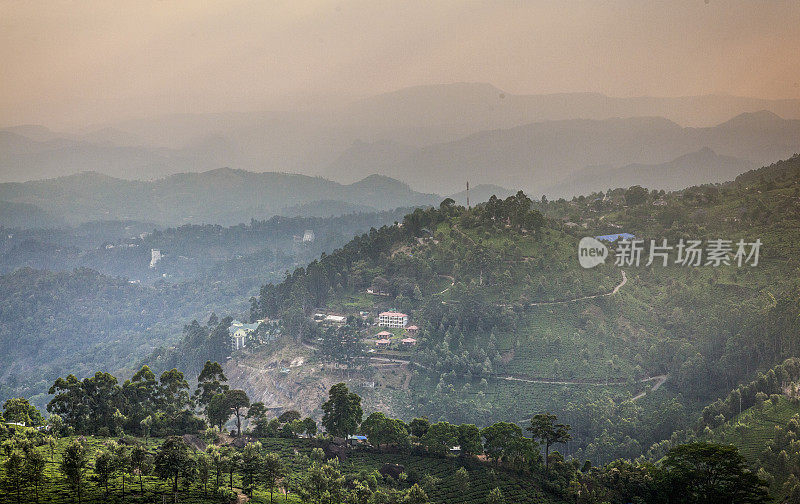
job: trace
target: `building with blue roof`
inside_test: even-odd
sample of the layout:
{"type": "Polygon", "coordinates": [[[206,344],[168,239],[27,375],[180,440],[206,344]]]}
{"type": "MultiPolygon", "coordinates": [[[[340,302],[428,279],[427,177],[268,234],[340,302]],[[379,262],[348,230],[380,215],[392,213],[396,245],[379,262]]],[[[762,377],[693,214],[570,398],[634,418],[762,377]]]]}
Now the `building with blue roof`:
{"type": "Polygon", "coordinates": [[[636,237],[632,234],[628,233],[619,233],[617,234],[613,234],[597,236],[594,238],[600,241],[616,242],[618,240],[632,240],[636,237]]]}

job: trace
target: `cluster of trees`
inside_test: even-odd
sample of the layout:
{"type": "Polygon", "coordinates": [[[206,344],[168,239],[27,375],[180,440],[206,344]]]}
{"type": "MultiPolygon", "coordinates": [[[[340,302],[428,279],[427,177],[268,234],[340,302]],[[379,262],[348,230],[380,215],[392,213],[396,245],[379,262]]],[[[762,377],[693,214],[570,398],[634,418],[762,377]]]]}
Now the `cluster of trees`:
{"type": "MultiPolygon", "coordinates": [[[[534,476],[546,487],[580,504],[603,502],[618,504],[638,502],[695,504],[701,502],[758,504],[768,501],[765,479],[751,471],[735,447],[703,443],[679,445],[670,449],[660,463],[616,461],[602,468],[566,460],[558,453],[549,453],[552,446],[570,441],[570,425],[559,423],[553,414],[535,414],[526,429],[531,436],[526,438],[520,425],[500,421],[482,429],[470,424],[431,423],[425,418],[416,418],[407,423],[375,411],[364,419],[361,398],[342,383],[334,385],[322,406],[322,424],[330,437],[342,439],[361,432],[378,451],[411,452],[446,458],[457,445],[462,458],[483,454],[496,469],[534,476]]],[[[250,495],[259,485],[273,494],[279,488],[289,491],[288,467],[277,453],[268,453],[258,441],[247,440],[239,450],[229,445],[219,445],[218,428],[209,427],[205,436],[214,442],[203,452],[194,451],[181,436],[168,436],[153,453],[143,443],[106,441],[93,455],[82,437],[74,438],[64,447],[58,469],[80,504],[90,475],[108,498],[113,489],[111,483],[120,479],[122,496],[126,491],[126,478],[130,476],[144,494],[143,477],[152,474],[168,484],[177,501],[179,491],[195,482],[204,493],[229,500],[237,473],[243,488],[250,495]]],[[[333,502],[390,502],[413,504],[429,502],[425,490],[417,484],[389,491],[378,488],[374,474],[347,479],[335,459],[325,461],[323,450],[315,447],[302,477],[293,481],[292,488],[306,502],[323,504],[333,502]]],[[[227,416],[244,414],[256,420],[252,435],[316,435],[316,423],[291,410],[267,422],[265,406],[259,403],[250,404],[245,396],[225,385],[226,379],[218,364],[208,362],[198,379],[199,385],[193,396],[168,376],[160,386],[162,396],[180,396],[204,406],[207,416],[216,400],[230,400],[227,416]]],[[[2,445],[4,482],[10,493],[20,499],[23,491],[29,490],[36,495],[47,481],[45,453],[35,447],[45,445],[54,459],[55,437],[29,429],[25,431],[9,429],[2,445]]],[[[17,420],[39,419],[38,412],[21,398],[4,403],[4,417],[17,420]]],[[[784,436],[791,445],[798,427],[794,424],[784,436]]],[[[490,502],[503,502],[498,489],[488,497],[490,502]]],[[[51,421],[54,436],[64,431],[58,425],[59,420],[51,421]]]]}
{"type": "Polygon", "coordinates": [[[83,434],[120,435],[127,433],[140,435],[145,437],[198,432],[206,428],[206,420],[196,415],[203,412],[209,424],[221,429],[232,416],[236,418],[237,434],[241,434],[241,424],[250,409],[251,418],[256,420],[267,412],[261,403],[251,404],[247,394],[242,390],[229,389],[222,367],[216,362],[207,361],[198,377],[197,389],[192,393],[183,373],[174,368],[161,374],[158,379],[146,364],[128,380],[119,386],[117,378],[108,373],[98,372],[93,376],[80,380],[73,375],[57,379],[50,389],[53,398],[47,406],[48,411],[71,432],[83,434]]]}
{"type": "Polygon", "coordinates": [[[615,504],[625,504],[633,502],[645,502],[649,504],[685,504],[716,503],[759,504],[771,502],[765,481],[749,469],[745,460],[736,447],[706,443],[695,443],[676,446],[670,450],[659,464],[619,460],[600,468],[592,468],[579,472],[569,485],[577,504],[604,502],[615,504]]]}

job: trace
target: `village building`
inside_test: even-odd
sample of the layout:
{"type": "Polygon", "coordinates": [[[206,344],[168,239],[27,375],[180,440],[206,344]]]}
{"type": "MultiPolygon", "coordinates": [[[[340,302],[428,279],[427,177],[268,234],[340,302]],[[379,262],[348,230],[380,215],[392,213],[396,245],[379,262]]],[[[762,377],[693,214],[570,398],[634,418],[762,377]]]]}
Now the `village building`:
{"type": "Polygon", "coordinates": [[[238,320],[234,320],[229,328],[229,332],[231,340],[231,346],[233,350],[238,350],[245,347],[248,336],[254,332],[260,324],[258,323],[246,324],[238,320]]]}
{"type": "Polygon", "coordinates": [[[418,332],[419,328],[415,325],[411,325],[407,327],[406,326],[406,331],[409,335],[410,336],[415,336],[418,332]]]}
{"type": "Polygon", "coordinates": [[[398,312],[390,312],[386,311],[379,314],[379,325],[384,327],[395,328],[404,328],[408,323],[409,316],[405,314],[398,312]]]}
{"type": "Polygon", "coordinates": [[[388,339],[380,339],[375,342],[377,348],[387,348],[391,345],[391,341],[388,339]]]}
{"type": "Polygon", "coordinates": [[[408,337],[410,338],[405,338],[401,340],[401,343],[405,346],[414,346],[417,344],[417,340],[414,338],[412,338],[408,337]]]}

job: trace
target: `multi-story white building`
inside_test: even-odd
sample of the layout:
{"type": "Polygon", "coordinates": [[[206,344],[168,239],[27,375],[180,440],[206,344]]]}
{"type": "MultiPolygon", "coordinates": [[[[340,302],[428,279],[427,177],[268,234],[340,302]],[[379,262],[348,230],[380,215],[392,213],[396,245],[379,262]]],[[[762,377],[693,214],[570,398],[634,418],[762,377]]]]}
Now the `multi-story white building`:
{"type": "Polygon", "coordinates": [[[156,264],[161,261],[162,257],[161,251],[158,249],[151,249],[151,261],[149,265],[150,269],[155,268],[156,264]]]}
{"type": "Polygon", "coordinates": [[[383,312],[379,314],[379,325],[384,327],[395,328],[401,328],[405,327],[408,323],[409,318],[406,314],[398,312],[383,312]]]}
{"type": "Polygon", "coordinates": [[[236,320],[234,320],[229,328],[229,332],[231,340],[231,345],[233,350],[238,350],[245,347],[247,340],[252,333],[256,330],[260,323],[246,324],[236,320]]]}

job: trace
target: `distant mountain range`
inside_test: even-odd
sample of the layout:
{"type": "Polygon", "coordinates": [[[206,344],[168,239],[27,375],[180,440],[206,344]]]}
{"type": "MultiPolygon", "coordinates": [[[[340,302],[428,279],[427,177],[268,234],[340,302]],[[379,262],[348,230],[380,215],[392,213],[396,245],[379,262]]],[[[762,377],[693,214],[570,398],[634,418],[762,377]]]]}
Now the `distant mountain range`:
{"type": "Polygon", "coordinates": [[[441,199],[438,195],[415,192],[402,182],[384,176],[374,175],[352,184],[344,185],[318,177],[279,173],[257,173],[223,168],[201,173],[183,173],[148,182],[124,180],[92,172],[39,181],[0,184],[0,224],[30,226],[49,218],[55,221],[57,215],[69,224],[101,220],[133,220],[148,221],[163,225],[194,223],[236,224],[255,218],[265,218],[275,215],[327,216],[363,211],[369,211],[438,204],[441,199]],[[25,224],[26,215],[33,223],[25,224]]]}
{"type": "MultiPolygon", "coordinates": [[[[707,147],[720,155],[739,159],[736,164],[750,167],[767,164],[800,151],[800,120],[785,120],[769,112],[742,114],[718,126],[703,128],[685,128],[663,118],[645,117],[622,119],[590,120],[582,119],[533,123],[513,128],[479,132],[456,141],[436,144],[413,149],[389,148],[383,143],[378,145],[382,162],[376,165],[373,160],[377,157],[368,146],[360,145],[343,154],[347,161],[333,164],[337,171],[327,174],[334,179],[342,167],[359,174],[368,169],[393,174],[413,187],[448,193],[468,180],[475,184],[489,183],[509,187],[521,187],[533,194],[547,193],[549,188],[565,181],[575,172],[588,166],[603,165],[618,167],[634,164],[661,164],[707,147]]],[[[605,181],[599,180],[595,189],[605,186],[605,181]]],[[[717,179],[726,179],[722,173],[717,179]]]]}
{"type": "Polygon", "coordinates": [[[719,183],[733,179],[737,176],[758,166],[748,161],[717,154],[709,148],[704,148],[699,151],[684,155],[666,163],[656,164],[632,164],[621,167],[601,166],[588,167],[572,174],[566,181],[548,188],[545,192],[551,197],[570,197],[576,194],[587,195],[592,192],[635,185],[666,190],[679,190],[690,186],[711,183],[719,183]]]}
{"type": "MultiPolygon", "coordinates": [[[[138,187],[149,187],[158,194],[140,193],[135,197],[160,209],[147,212],[171,213],[165,205],[174,201],[190,213],[156,219],[169,224],[210,219],[229,223],[253,210],[260,217],[283,211],[300,215],[332,215],[339,212],[387,208],[367,199],[342,195],[362,188],[355,183],[375,173],[407,183],[413,192],[447,194],[462,190],[465,184],[519,187],[532,194],[562,194],[579,177],[600,173],[586,168],[622,169],[614,180],[625,186],[636,166],[664,165],[707,148],[726,160],[706,158],[713,166],[694,166],[709,179],[693,178],[693,184],[727,179],[736,167],[764,165],[800,152],[800,100],[763,100],[722,96],[671,98],[612,98],[597,94],[513,95],[487,84],[461,83],[408,88],[357,101],[343,108],[327,111],[184,114],[106,124],[71,133],[54,132],[33,124],[0,129],[0,181],[27,181],[90,171],[120,179],[153,181],[154,186],[108,182],[125,196],[138,187]],[[281,189],[258,196],[237,194],[225,207],[206,208],[179,191],[173,193],[168,186],[186,181],[242,184],[241,191],[274,183],[281,189]],[[215,171],[223,165],[234,168],[231,180],[215,171]],[[271,172],[295,172],[305,176],[277,175],[271,172]],[[260,180],[248,174],[254,172],[265,172],[260,180]],[[195,179],[182,174],[204,172],[195,179]],[[306,175],[326,177],[325,183],[306,175]],[[291,179],[295,185],[280,185],[291,179]],[[299,181],[308,181],[308,190],[299,181]]],[[[62,208],[85,208],[80,216],[56,213],[68,220],[81,220],[96,212],[133,218],[134,206],[112,197],[108,204],[98,205],[79,199],[62,208]]],[[[36,204],[32,196],[1,194],[0,201],[36,204]]],[[[574,186],[582,192],[607,188],[608,180],[574,186]]],[[[648,177],[654,188],[673,188],[668,178],[648,177]]],[[[61,208],[50,202],[39,210],[61,208]]]]}

